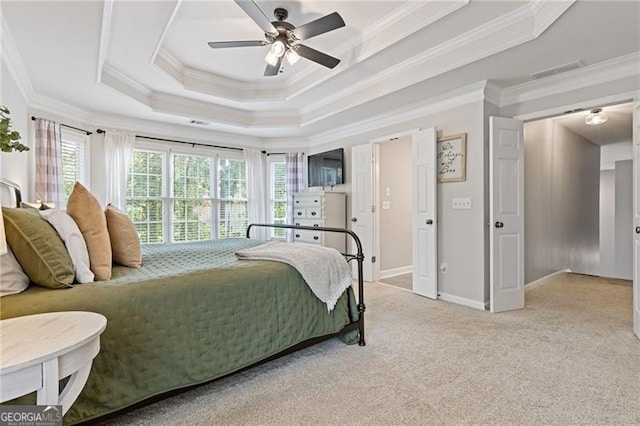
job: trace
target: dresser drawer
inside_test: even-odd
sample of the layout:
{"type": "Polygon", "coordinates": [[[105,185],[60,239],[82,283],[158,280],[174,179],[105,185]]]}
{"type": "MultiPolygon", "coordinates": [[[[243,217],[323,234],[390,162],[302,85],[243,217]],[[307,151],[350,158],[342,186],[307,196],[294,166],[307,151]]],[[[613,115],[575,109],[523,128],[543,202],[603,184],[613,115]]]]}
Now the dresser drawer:
{"type": "Polygon", "coordinates": [[[318,227],[323,226],[323,222],[320,218],[316,219],[303,219],[295,218],[293,224],[297,226],[303,226],[318,227]]]}
{"type": "Polygon", "coordinates": [[[301,207],[306,207],[321,206],[323,202],[324,197],[320,194],[321,195],[313,195],[295,196],[294,201],[294,208],[301,207]]]}
{"type": "Polygon", "coordinates": [[[298,230],[294,230],[294,241],[317,244],[322,244],[322,231],[298,230]]]}
{"type": "Polygon", "coordinates": [[[294,207],[294,219],[322,219],[322,207],[308,207],[310,208],[294,207]]]}

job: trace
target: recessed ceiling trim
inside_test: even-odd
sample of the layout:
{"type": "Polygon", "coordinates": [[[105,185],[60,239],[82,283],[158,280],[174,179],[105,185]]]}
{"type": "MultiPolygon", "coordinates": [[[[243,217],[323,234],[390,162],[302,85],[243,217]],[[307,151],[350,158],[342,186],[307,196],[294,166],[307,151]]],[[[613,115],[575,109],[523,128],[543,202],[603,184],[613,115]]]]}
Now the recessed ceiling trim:
{"type": "Polygon", "coordinates": [[[175,6],[169,18],[166,23],[161,35],[151,56],[148,64],[153,64],[157,55],[161,48],[164,40],[173,21],[174,20],[182,2],[182,0],[175,0],[176,2],[175,6]]]}
{"type": "Polygon", "coordinates": [[[102,76],[102,68],[105,62],[106,55],[109,50],[109,44],[111,27],[113,4],[113,0],[104,0],[103,5],[103,9],[101,23],[101,29],[97,61],[96,82],[100,85],[102,76]]]}
{"type": "MultiPolygon", "coordinates": [[[[400,8],[396,9],[393,13],[365,29],[361,37],[364,41],[356,45],[353,41],[341,44],[336,51],[337,56],[346,57],[350,50],[354,50],[359,52],[358,56],[349,61],[349,66],[359,63],[421,29],[425,28],[466,5],[471,0],[454,0],[445,2],[428,0],[423,2],[410,2],[400,8]]],[[[299,73],[292,77],[289,84],[290,90],[288,98],[291,99],[348,69],[344,67],[339,67],[332,73],[328,73],[324,70],[311,68],[309,72],[299,73]]]]}
{"type": "MultiPolygon", "coordinates": [[[[535,17],[534,13],[542,13],[546,8],[565,10],[570,6],[569,2],[560,2],[545,0],[541,6],[532,9],[528,4],[438,45],[406,60],[398,63],[355,84],[324,98],[320,101],[302,109],[302,120],[303,125],[312,123],[392,92],[481,59],[531,40],[536,37],[532,30],[535,17]]],[[[556,12],[553,16],[560,16],[556,12]]]]}
{"type": "Polygon", "coordinates": [[[553,75],[543,79],[535,80],[511,87],[503,90],[500,103],[500,107],[531,101],[560,93],[579,89],[637,75],[640,68],[640,52],[633,53],[559,74],[553,75]]]}
{"type": "Polygon", "coordinates": [[[156,57],[154,65],[178,82],[184,89],[208,95],[224,100],[238,102],[261,102],[286,101],[286,86],[282,84],[261,84],[258,90],[256,83],[250,83],[225,77],[186,67],[167,51],[162,49],[156,57]]]}
{"type": "Polygon", "coordinates": [[[369,117],[367,119],[356,122],[309,137],[309,146],[315,146],[350,137],[356,135],[411,121],[432,114],[455,108],[476,101],[485,99],[484,91],[487,82],[483,81],[435,96],[425,100],[407,105],[399,109],[369,117]]]}
{"type": "Polygon", "coordinates": [[[150,98],[150,107],[155,111],[185,117],[191,117],[206,120],[214,123],[235,126],[241,128],[292,128],[296,129],[300,127],[299,115],[293,111],[258,111],[254,112],[222,106],[169,94],[154,92],[150,98]]]}

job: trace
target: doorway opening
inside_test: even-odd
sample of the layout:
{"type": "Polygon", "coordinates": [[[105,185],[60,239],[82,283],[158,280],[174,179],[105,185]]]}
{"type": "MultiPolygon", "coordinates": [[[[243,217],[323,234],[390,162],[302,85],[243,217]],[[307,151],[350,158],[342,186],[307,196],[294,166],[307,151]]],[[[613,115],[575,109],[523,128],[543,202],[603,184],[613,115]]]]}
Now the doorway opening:
{"type": "Polygon", "coordinates": [[[633,226],[633,159],[633,103],[604,106],[603,111],[608,121],[599,125],[587,125],[584,119],[591,111],[584,111],[524,123],[524,150],[525,250],[525,280],[528,290],[563,271],[609,279],[631,280],[633,272],[633,238],[630,231],[633,226]]]}
{"type": "Polygon", "coordinates": [[[379,277],[378,281],[408,290],[413,290],[412,259],[412,246],[413,242],[412,227],[412,170],[410,166],[412,162],[412,137],[407,135],[376,143],[374,146],[375,170],[374,174],[375,202],[377,214],[374,226],[379,237],[379,253],[377,261],[379,265],[379,277]]]}

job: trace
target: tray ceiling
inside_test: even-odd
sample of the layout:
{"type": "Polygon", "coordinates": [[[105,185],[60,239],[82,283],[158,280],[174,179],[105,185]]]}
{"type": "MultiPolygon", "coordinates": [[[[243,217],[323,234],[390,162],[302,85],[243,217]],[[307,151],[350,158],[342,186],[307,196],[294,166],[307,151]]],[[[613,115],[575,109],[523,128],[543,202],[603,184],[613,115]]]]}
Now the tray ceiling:
{"type": "Polygon", "coordinates": [[[263,32],[234,1],[159,0],[155,1],[2,1],[3,43],[14,45],[34,92],[86,111],[187,125],[193,119],[206,121],[206,129],[265,138],[306,138],[330,130],[345,117],[366,117],[385,112],[390,100],[410,103],[483,80],[492,80],[504,88],[530,81],[533,73],[573,62],[588,66],[640,50],[638,26],[640,5],[636,2],[513,1],[503,2],[458,0],[438,1],[255,1],[270,19],[276,6],[289,9],[288,21],[297,26],[338,10],[347,26],[308,40],[305,44],[341,59],[341,63],[332,70],[303,59],[275,77],[263,77],[267,46],[213,50],[206,45],[209,41],[262,40],[263,32]]]}

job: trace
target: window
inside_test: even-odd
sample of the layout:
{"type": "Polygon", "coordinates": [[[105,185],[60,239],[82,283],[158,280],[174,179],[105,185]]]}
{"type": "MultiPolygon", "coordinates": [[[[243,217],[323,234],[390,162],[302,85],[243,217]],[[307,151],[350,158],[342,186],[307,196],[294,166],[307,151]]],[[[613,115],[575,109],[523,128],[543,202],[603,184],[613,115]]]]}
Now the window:
{"type": "Polygon", "coordinates": [[[165,174],[165,154],[161,152],[133,150],[127,185],[127,191],[126,214],[132,219],[142,243],[164,243],[164,187],[163,183],[165,174]]]}
{"type": "Polygon", "coordinates": [[[86,134],[64,129],[61,132],[62,173],[63,177],[63,185],[65,197],[65,205],[72,191],[76,181],[88,187],[88,169],[87,165],[88,153],[88,137],[86,134]]]}
{"type": "MultiPolygon", "coordinates": [[[[286,166],[284,161],[280,160],[270,161],[270,210],[271,214],[270,221],[271,223],[280,224],[286,223],[286,166]]],[[[277,229],[273,228],[273,237],[278,238],[285,238],[285,229],[277,229]]]]}
{"type": "Polygon", "coordinates": [[[248,226],[247,199],[246,164],[244,160],[220,159],[218,165],[218,194],[220,199],[219,210],[219,238],[244,237],[248,226]]]}
{"type": "Polygon", "coordinates": [[[143,243],[182,242],[204,240],[214,238],[245,237],[247,225],[247,197],[246,168],[244,160],[232,158],[219,158],[215,152],[198,151],[194,153],[171,152],[169,148],[155,147],[147,149],[134,149],[128,181],[127,200],[127,213],[134,223],[143,243]]]}
{"type": "Polygon", "coordinates": [[[173,158],[173,241],[194,241],[212,238],[212,210],[211,183],[211,161],[208,157],[192,155],[176,154],[173,158]]]}

